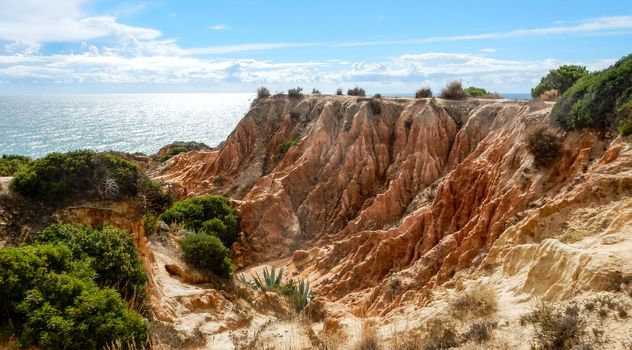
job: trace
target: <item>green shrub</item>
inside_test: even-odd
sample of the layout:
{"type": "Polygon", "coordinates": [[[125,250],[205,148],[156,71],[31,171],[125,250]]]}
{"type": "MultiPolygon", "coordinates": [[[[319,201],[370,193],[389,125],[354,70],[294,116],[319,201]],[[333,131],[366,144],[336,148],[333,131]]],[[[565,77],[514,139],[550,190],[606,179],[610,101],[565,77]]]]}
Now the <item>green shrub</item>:
{"type": "Polygon", "coordinates": [[[483,88],[472,86],[470,86],[464,90],[466,94],[467,95],[471,97],[479,97],[484,96],[489,94],[487,90],[483,88]]]}
{"type": "Polygon", "coordinates": [[[632,135],[632,122],[627,119],[623,119],[619,121],[618,128],[619,133],[623,136],[628,136],[632,135]]]}
{"type": "Polygon", "coordinates": [[[235,211],[227,197],[210,195],[207,195],[183,200],[176,203],[161,215],[161,219],[167,224],[178,223],[183,225],[191,230],[198,231],[202,229],[205,222],[216,218],[220,219],[227,228],[227,234],[236,236],[239,228],[235,211]]]}
{"type": "Polygon", "coordinates": [[[336,91],[336,95],[343,95],[343,91],[342,88],[338,88],[336,91]]]}
{"type": "Polygon", "coordinates": [[[0,158],[0,176],[6,177],[7,176],[12,176],[22,167],[26,164],[31,163],[31,158],[17,155],[5,155],[3,154],[0,158]]]}
{"type": "Polygon", "coordinates": [[[539,168],[545,168],[551,166],[553,163],[561,153],[562,147],[562,140],[556,135],[553,132],[549,131],[547,127],[542,127],[537,129],[528,136],[527,141],[527,149],[534,158],[535,165],[539,168]]]}
{"type": "Polygon", "coordinates": [[[364,89],[357,86],[353,88],[348,90],[347,95],[352,96],[358,96],[362,97],[366,95],[364,89]]]}
{"type": "Polygon", "coordinates": [[[162,163],[168,160],[177,154],[189,152],[189,150],[185,147],[179,146],[181,147],[175,147],[171,149],[166,153],[159,158],[159,161],[162,163]]]}
{"type": "Polygon", "coordinates": [[[107,288],[99,288],[93,279],[99,274],[91,268],[91,260],[74,260],[72,250],[63,244],[27,245],[17,248],[0,248],[0,309],[4,313],[0,320],[0,333],[3,338],[15,336],[19,346],[34,346],[45,349],[99,349],[116,340],[125,343],[139,345],[144,344],[147,336],[147,327],[139,315],[134,311],[127,309],[124,302],[115,290],[107,288]]]}
{"type": "Polygon", "coordinates": [[[300,87],[296,87],[288,90],[288,95],[291,99],[292,98],[298,99],[303,97],[302,90],[304,90],[300,87]]]}
{"type": "Polygon", "coordinates": [[[464,92],[461,82],[457,80],[455,80],[447,83],[445,87],[441,91],[440,97],[446,99],[453,99],[458,100],[466,98],[465,90],[464,92]]]}
{"type": "Polygon", "coordinates": [[[322,93],[318,90],[314,88],[313,87],[312,94],[319,95],[322,93]]]}
{"type": "MultiPolygon", "coordinates": [[[[199,232],[207,233],[208,234],[217,236],[222,242],[226,247],[231,247],[234,242],[237,241],[238,236],[236,230],[229,228],[221,219],[217,218],[212,219],[204,222],[199,232]]],[[[230,223],[231,227],[237,226],[235,221],[234,223],[230,223]]]]}
{"type": "Polygon", "coordinates": [[[429,98],[433,96],[433,95],[432,91],[430,87],[422,87],[415,92],[415,98],[429,98]]]}
{"type": "Polygon", "coordinates": [[[158,221],[159,223],[158,217],[151,213],[149,213],[144,215],[144,231],[146,236],[150,236],[156,233],[158,229],[158,221]]]}
{"type": "Polygon", "coordinates": [[[170,197],[161,190],[159,185],[151,181],[138,166],[120,157],[106,153],[98,153],[91,151],[85,150],[66,153],[53,153],[24,165],[16,172],[12,185],[17,192],[28,198],[52,204],[59,202],[78,200],[98,200],[131,198],[141,196],[147,200],[147,207],[151,209],[160,209],[170,202],[170,197]]]}
{"type": "Polygon", "coordinates": [[[604,129],[614,125],[615,121],[623,119],[629,119],[632,114],[632,54],[620,60],[610,67],[604,70],[586,75],[565,92],[553,109],[551,115],[552,119],[558,122],[565,129],[589,128],[604,129]]]}
{"type": "Polygon", "coordinates": [[[289,149],[297,144],[300,138],[298,134],[294,134],[290,139],[281,145],[280,144],[279,150],[279,154],[281,155],[285,155],[289,149]]]}
{"type": "Polygon", "coordinates": [[[89,260],[91,268],[97,273],[95,281],[101,286],[115,288],[126,300],[143,302],[144,296],[144,289],[147,279],[143,266],[138,256],[137,249],[127,232],[106,225],[98,229],[61,224],[54,224],[39,232],[35,238],[35,242],[39,244],[63,244],[69,247],[75,260],[89,260]]]}
{"type": "Polygon", "coordinates": [[[588,74],[586,67],[577,65],[563,65],[558,68],[550,71],[546,76],[542,78],[540,83],[536,87],[531,90],[531,96],[535,98],[540,96],[544,92],[550,90],[557,90],[560,95],[567,91],[569,88],[582,78],[588,74]]]}
{"type": "Polygon", "coordinates": [[[225,247],[218,237],[203,233],[194,233],[186,236],[181,242],[181,246],[184,256],[186,262],[194,266],[204,269],[209,269],[214,273],[221,276],[229,276],[232,272],[232,263],[230,257],[230,253],[229,249],[225,247]]]}

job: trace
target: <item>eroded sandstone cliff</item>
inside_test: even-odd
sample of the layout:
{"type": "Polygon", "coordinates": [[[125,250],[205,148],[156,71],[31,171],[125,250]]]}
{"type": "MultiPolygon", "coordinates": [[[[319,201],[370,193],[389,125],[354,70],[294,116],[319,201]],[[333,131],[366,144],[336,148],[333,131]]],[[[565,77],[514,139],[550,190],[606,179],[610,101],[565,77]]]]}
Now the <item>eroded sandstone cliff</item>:
{"type": "MultiPolygon", "coordinates": [[[[583,291],[612,289],[617,278],[632,275],[629,257],[632,251],[628,214],[632,189],[632,150],[626,140],[602,133],[584,131],[565,134],[563,153],[550,169],[536,169],[526,147],[526,137],[535,127],[548,124],[551,105],[504,100],[372,99],[341,96],[312,96],[297,100],[279,96],[257,102],[217,151],[193,151],[176,156],[154,172],[155,177],[168,182],[181,197],[214,192],[228,195],[239,204],[242,238],[232,249],[239,268],[288,257],[278,263],[313,281],[317,298],[312,307],[324,317],[397,317],[429,305],[428,290],[445,288],[460,280],[486,280],[503,296],[506,314],[515,316],[532,297],[558,301],[583,291]],[[283,155],[279,148],[296,134],[299,141],[283,155]]],[[[423,312],[407,319],[427,317],[423,312]]]]}

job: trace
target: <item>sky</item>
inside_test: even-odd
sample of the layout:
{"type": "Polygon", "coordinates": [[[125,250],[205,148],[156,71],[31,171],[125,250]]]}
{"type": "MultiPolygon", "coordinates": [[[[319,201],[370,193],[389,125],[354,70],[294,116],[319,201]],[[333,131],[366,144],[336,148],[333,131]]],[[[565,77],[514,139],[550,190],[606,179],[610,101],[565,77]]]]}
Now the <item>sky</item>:
{"type": "Polygon", "coordinates": [[[240,1],[218,0],[201,1],[0,0],[0,94],[31,93],[123,92],[253,92],[261,85],[276,93],[299,85],[309,92],[314,87],[325,93],[360,85],[370,93],[410,93],[424,85],[438,90],[449,80],[461,80],[465,86],[479,86],[491,91],[510,93],[527,93],[546,73],[562,64],[582,64],[592,71],[605,68],[632,51],[632,0],[488,1],[240,1]]]}

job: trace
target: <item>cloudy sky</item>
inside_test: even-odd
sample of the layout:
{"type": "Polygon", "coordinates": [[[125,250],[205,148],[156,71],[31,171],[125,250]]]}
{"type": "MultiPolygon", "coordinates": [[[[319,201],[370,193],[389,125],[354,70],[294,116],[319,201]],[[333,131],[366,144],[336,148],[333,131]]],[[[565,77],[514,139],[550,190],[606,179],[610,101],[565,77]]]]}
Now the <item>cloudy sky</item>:
{"type": "Polygon", "coordinates": [[[456,1],[231,1],[225,0],[209,1],[1,0],[0,5],[0,93],[97,92],[252,92],[258,86],[265,85],[275,92],[299,85],[308,90],[315,87],[325,92],[361,85],[371,93],[407,93],[426,84],[438,90],[447,80],[462,79],[465,85],[475,85],[499,92],[528,92],[548,70],[566,63],[582,64],[593,70],[604,68],[632,51],[632,4],[629,0],[575,1],[456,1]]]}

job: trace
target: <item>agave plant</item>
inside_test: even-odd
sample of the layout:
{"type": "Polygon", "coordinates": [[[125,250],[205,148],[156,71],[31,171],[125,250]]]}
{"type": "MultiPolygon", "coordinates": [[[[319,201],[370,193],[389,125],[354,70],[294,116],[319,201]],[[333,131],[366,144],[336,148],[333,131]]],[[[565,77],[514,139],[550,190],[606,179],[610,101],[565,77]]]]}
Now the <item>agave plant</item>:
{"type": "Polygon", "coordinates": [[[263,281],[259,274],[255,272],[255,275],[251,275],[257,288],[263,290],[272,290],[281,288],[281,283],[284,272],[284,268],[280,268],[277,273],[276,267],[272,267],[269,271],[267,267],[264,267],[263,272],[263,281]]]}

